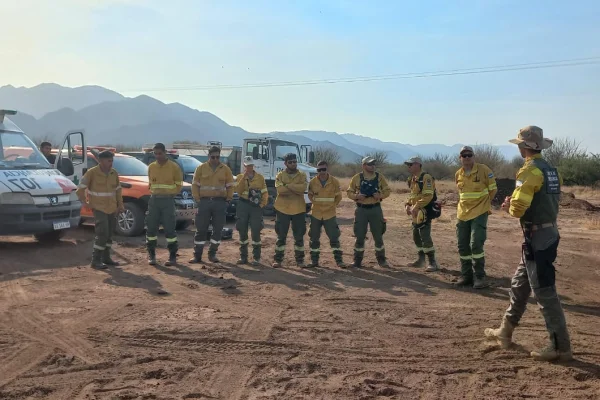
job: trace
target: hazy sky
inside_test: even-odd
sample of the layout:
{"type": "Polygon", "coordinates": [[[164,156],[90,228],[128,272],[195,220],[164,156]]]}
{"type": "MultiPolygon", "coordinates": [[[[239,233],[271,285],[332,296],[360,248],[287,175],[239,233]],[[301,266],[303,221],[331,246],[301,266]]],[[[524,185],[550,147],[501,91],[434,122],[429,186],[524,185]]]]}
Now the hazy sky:
{"type": "Polygon", "coordinates": [[[381,139],[406,143],[504,143],[526,124],[541,125],[548,137],[571,136],[584,142],[592,151],[600,151],[600,65],[487,74],[294,87],[185,91],[150,91],[146,89],[322,79],[457,69],[600,56],[600,2],[596,0],[558,1],[487,0],[473,1],[363,1],[159,0],[0,0],[2,25],[0,83],[26,87],[50,81],[69,86],[97,84],[133,97],[143,92],[166,102],[180,102],[195,108],[212,112],[229,123],[256,132],[309,129],[356,133],[381,139]]]}

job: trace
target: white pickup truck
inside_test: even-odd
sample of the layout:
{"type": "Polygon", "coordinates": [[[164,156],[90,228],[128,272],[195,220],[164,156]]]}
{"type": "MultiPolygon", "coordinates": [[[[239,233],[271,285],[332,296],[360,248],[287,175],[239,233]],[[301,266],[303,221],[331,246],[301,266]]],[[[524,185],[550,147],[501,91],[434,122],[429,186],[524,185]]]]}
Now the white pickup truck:
{"type": "Polygon", "coordinates": [[[75,194],[76,186],[73,182],[79,182],[86,166],[85,159],[74,161],[71,156],[72,143],[85,145],[83,132],[70,132],[66,134],[55,163],[53,166],[23,131],[6,116],[17,114],[10,110],[0,110],[0,235],[32,235],[40,241],[57,241],[67,229],[78,227],[80,220],[81,203],[75,194]]]}

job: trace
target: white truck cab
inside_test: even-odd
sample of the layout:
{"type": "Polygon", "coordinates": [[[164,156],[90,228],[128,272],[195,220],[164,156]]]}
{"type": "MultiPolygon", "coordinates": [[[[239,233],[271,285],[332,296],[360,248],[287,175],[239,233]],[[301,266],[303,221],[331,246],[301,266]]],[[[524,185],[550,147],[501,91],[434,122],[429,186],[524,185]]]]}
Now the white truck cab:
{"type": "Polygon", "coordinates": [[[83,144],[84,138],[83,132],[70,132],[66,134],[60,151],[53,166],[24,132],[6,116],[15,115],[17,111],[7,110],[0,110],[0,235],[34,235],[39,241],[54,241],[59,239],[67,229],[78,227],[80,220],[81,203],[74,192],[86,166],[85,154],[82,160],[73,159],[72,144],[83,144]]]}

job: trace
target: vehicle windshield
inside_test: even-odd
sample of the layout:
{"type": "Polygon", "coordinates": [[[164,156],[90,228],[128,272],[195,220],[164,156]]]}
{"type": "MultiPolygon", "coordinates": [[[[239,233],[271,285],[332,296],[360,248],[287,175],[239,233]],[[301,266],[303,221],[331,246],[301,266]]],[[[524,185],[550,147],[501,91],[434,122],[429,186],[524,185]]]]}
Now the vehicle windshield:
{"type": "Polygon", "coordinates": [[[303,162],[299,150],[298,145],[294,143],[282,141],[272,140],[271,143],[274,149],[274,160],[283,161],[286,154],[291,153],[295,154],[299,162],[303,162]]]}
{"type": "Polygon", "coordinates": [[[30,139],[24,133],[0,132],[0,169],[7,169],[45,168],[51,168],[50,164],[46,158],[30,139]]]}
{"type": "Polygon", "coordinates": [[[194,173],[196,169],[200,164],[201,166],[201,162],[196,159],[192,157],[180,155],[179,158],[180,164],[183,168],[184,174],[187,174],[194,173]]]}
{"type": "Polygon", "coordinates": [[[134,157],[124,156],[116,156],[113,160],[113,168],[117,171],[119,175],[124,176],[148,176],[148,166],[141,161],[134,157]]]}

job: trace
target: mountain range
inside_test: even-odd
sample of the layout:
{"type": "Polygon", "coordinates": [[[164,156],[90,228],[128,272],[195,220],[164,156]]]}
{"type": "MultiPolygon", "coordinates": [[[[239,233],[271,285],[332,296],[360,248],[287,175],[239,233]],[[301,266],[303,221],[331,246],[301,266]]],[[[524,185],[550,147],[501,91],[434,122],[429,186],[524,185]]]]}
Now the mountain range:
{"type": "MultiPolygon", "coordinates": [[[[178,103],[166,104],[154,98],[144,95],[132,98],[126,97],[114,91],[98,86],[86,86],[70,88],[47,82],[30,88],[7,85],[0,88],[0,109],[16,109],[19,113],[12,118],[31,138],[43,138],[52,142],[58,142],[68,130],[85,129],[88,144],[104,144],[134,146],[161,141],[167,143],[179,140],[194,141],[204,143],[210,140],[219,140],[225,145],[241,145],[244,138],[260,135],[266,135],[296,142],[302,144],[334,149],[339,153],[341,162],[354,162],[365,154],[380,151],[387,152],[389,162],[400,163],[413,155],[431,156],[437,153],[457,155],[462,144],[450,146],[439,144],[426,144],[416,145],[388,142],[356,134],[319,131],[304,131],[255,133],[228,124],[210,112],[200,111],[178,103]]],[[[502,154],[509,159],[517,154],[515,146],[497,146],[502,154]]]]}

